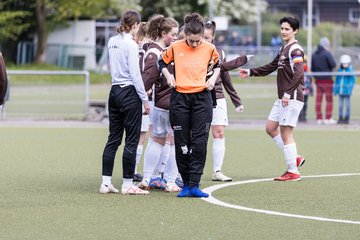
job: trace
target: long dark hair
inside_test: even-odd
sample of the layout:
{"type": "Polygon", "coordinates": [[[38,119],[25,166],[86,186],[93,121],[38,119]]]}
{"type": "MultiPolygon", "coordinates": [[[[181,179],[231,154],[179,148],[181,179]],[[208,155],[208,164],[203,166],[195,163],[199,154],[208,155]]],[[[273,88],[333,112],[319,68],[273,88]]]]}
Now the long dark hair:
{"type": "Polygon", "coordinates": [[[203,34],[204,32],[204,22],[203,18],[200,14],[196,13],[192,13],[185,16],[184,19],[185,26],[184,31],[186,35],[195,34],[203,34]]]}

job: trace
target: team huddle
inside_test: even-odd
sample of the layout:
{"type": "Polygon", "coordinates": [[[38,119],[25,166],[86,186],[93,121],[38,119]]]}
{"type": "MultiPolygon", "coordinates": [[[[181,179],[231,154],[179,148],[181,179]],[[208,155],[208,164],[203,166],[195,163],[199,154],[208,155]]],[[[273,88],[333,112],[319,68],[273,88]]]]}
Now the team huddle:
{"type": "MultiPolygon", "coordinates": [[[[180,29],[177,21],[172,18],[159,15],[153,16],[147,23],[142,23],[139,13],[135,11],[128,11],[123,14],[120,26],[117,30],[118,34],[108,41],[109,58],[112,82],[108,103],[109,113],[109,137],[103,152],[102,163],[102,182],[99,193],[116,193],[120,191],[113,186],[111,180],[116,152],[121,143],[125,131],[125,144],[122,157],[123,175],[122,194],[139,195],[148,195],[150,189],[159,189],[169,192],[176,192],[178,197],[209,197],[199,187],[205,164],[209,133],[212,132],[213,138],[212,152],[213,166],[212,181],[233,181],[230,177],[225,176],[221,171],[225,153],[225,128],[228,124],[227,107],[223,88],[228,93],[237,112],[242,112],[245,108],[231,81],[228,71],[240,67],[248,62],[252,55],[241,56],[231,61],[226,61],[225,53],[213,44],[215,36],[216,24],[212,21],[205,22],[198,13],[187,14],[184,18],[184,24],[180,29]],[[143,175],[139,174],[137,166],[144,152],[143,175]],[[148,137],[148,141],[145,151],[143,146],[148,137]]],[[[297,154],[297,148],[292,133],[303,105],[304,71],[303,63],[304,51],[294,38],[299,29],[299,21],[291,17],[285,17],[280,20],[281,30],[284,45],[272,62],[259,68],[247,69],[240,69],[240,77],[255,76],[266,76],[277,69],[278,97],[270,114],[266,126],[267,133],[271,136],[284,154],[285,161],[288,167],[283,175],[274,179],[278,181],[296,181],[301,179],[298,168],[304,163],[305,159],[297,154]]]]}

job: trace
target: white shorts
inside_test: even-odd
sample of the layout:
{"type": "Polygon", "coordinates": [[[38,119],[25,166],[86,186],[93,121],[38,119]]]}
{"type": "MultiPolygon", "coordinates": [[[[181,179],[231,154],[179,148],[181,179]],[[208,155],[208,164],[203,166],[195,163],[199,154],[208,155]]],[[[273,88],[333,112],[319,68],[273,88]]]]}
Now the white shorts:
{"type": "Polygon", "coordinates": [[[169,111],[155,107],[154,106],[153,113],[153,135],[156,137],[166,137],[168,134],[169,132],[172,136],[174,135],[171,126],[169,118],[169,111]]]}
{"type": "Polygon", "coordinates": [[[150,108],[150,112],[149,115],[142,115],[142,121],[141,128],[141,132],[145,132],[149,131],[149,126],[152,125],[152,120],[151,122],[154,106],[154,101],[149,101],[150,108]]]}
{"type": "Polygon", "coordinates": [[[225,97],[220,99],[217,99],[217,103],[216,108],[213,109],[213,116],[211,125],[221,125],[226,126],[228,125],[227,106],[225,97]]]}
{"type": "Polygon", "coordinates": [[[275,101],[275,102],[268,117],[268,119],[272,121],[277,122],[282,126],[290,126],[295,127],[297,123],[299,115],[301,111],[304,104],[303,102],[296,100],[290,100],[288,106],[284,107],[283,107],[281,103],[281,99],[279,99],[275,101]]]}

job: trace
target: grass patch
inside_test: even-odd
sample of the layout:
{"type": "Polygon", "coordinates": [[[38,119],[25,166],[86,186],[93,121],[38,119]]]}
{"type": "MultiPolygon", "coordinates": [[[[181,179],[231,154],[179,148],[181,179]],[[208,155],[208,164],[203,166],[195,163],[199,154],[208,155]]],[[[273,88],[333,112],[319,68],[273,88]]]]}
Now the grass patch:
{"type": "MultiPolygon", "coordinates": [[[[281,239],[291,231],[291,238],[295,240],[312,239],[360,239],[359,225],[340,224],[289,218],[246,212],[213,205],[198,199],[179,199],[173,194],[153,190],[149,196],[99,195],[98,190],[101,180],[101,156],[108,132],[106,126],[99,128],[1,128],[0,139],[1,158],[0,163],[0,233],[1,239],[78,239],[188,239],[281,239]]],[[[280,183],[270,182],[229,187],[215,192],[216,196],[224,201],[271,210],[279,210],[288,212],[346,219],[359,221],[360,210],[356,200],[360,197],[357,190],[360,186],[359,177],[337,178],[305,179],[299,182],[289,183],[280,183]]],[[[226,129],[227,148],[223,170],[225,174],[233,177],[234,181],[274,177],[282,173],[285,166],[282,155],[263,130],[244,130],[226,129]]],[[[360,165],[355,150],[359,148],[358,131],[325,131],[307,130],[295,132],[299,151],[308,159],[302,170],[303,175],[352,172],[360,172],[360,165]]],[[[217,183],[211,181],[211,140],[210,138],[207,163],[201,180],[203,188],[217,183]]],[[[121,146],[115,164],[113,182],[117,187],[121,187],[121,146]]]]}

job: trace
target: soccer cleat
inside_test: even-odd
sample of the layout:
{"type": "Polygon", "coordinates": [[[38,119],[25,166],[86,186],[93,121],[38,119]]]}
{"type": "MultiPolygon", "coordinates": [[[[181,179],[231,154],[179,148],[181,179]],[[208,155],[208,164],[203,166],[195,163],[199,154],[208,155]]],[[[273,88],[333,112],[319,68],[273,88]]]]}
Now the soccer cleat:
{"type": "Polygon", "coordinates": [[[139,188],[143,190],[147,190],[149,187],[149,182],[145,179],[144,179],[136,186],[139,188]]]}
{"type": "Polygon", "coordinates": [[[113,193],[118,193],[119,191],[119,190],[115,188],[112,184],[101,184],[99,192],[102,194],[113,193]]]}
{"type": "Polygon", "coordinates": [[[168,181],[166,184],[166,186],[165,191],[168,192],[180,192],[182,189],[179,187],[178,186],[175,182],[168,181]]]}
{"type": "Polygon", "coordinates": [[[149,194],[149,191],[143,190],[138,187],[134,185],[131,185],[127,187],[122,187],[121,193],[124,195],[145,195],[149,194]]]}
{"type": "Polygon", "coordinates": [[[151,179],[149,184],[148,187],[150,189],[154,189],[165,190],[166,188],[166,183],[164,179],[159,177],[155,178],[153,178],[151,179]]]}
{"type": "Polygon", "coordinates": [[[317,119],[316,122],[319,126],[320,125],[324,123],[325,122],[321,119],[317,119]]]}
{"type": "Polygon", "coordinates": [[[212,179],[212,181],[218,181],[227,182],[232,181],[232,178],[225,176],[222,172],[218,170],[219,171],[213,172],[212,179]]]}
{"type": "Polygon", "coordinates": [[[137,173],[135,175],[134,173],[133,181],[136,182],[141,182],[143,178],[143,176],[141,174],[137,173]]]}
{"type": "Polygon", "coordinates": [[[184,185],[183,189],[180,191],[181,192],[177,194],[177,197],[191,197],[190,188],[189,186],[185,185],[184,185]]]}
{"type": "Polygon", "coordinates": [[[296,159],[296,164],[299,169],[305,162],[305,158],[303,156],[299,155],[298,155],[296,159]]]}
{"type": "Polygon", "coordinates": [[[338,123],[337,122],[337,121],[331,118],[327,119],[325,119],[324,122],[325,125],[330,125],[338,123]]]}
{"type": "Polygon", "coordinates": [[[205,198],[209,197],[209,194],[205,193],[199,189],[199,186],[194,187],[190,188],[190,193],[191,197],[200,198],[205,198]]]}
{"type": "Polygon", "coordinates": [[[176,184],[179,188],[183,188],[184,186],[184,184],[181,178],[176,178],[175,182],[176,184]]]}
{"type": "Polygon", "coordinates": [[[286,171],[282,176],[275,178],[274,177],[274,181],[297,181],[301,180],[301,177],[299,173],[294,173],[288,172],[286,171]]]}

